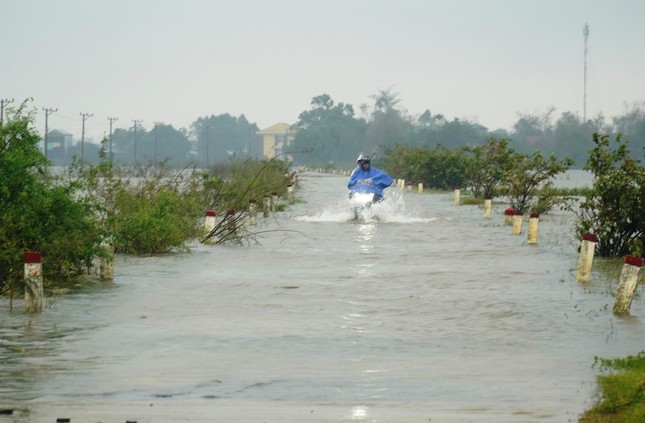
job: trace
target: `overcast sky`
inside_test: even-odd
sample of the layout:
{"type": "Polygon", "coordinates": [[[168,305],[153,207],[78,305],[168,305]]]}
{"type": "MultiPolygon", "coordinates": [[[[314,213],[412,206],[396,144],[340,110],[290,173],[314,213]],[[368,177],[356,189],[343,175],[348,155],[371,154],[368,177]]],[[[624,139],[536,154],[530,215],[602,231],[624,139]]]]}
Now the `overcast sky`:
{"type": "Polygon", "coordinates": [[[94,114],[86,122],[86,138],[98,140],[109,131],[108,117],[118,117],[114,127],[131,128],[135,119],[149,130],[155,121],[186,128],[199,117],[228,113],[235,116],[242,114],[262,128],[281,122],[294,123],[316,95],[329,94],[336,103],[353,104],[358,116],[362,104],[373,105],[373,96],[383,89],[399,95],[399,106],[415,117],[427,109],[446,117],[473,120],[491,129],[511,128],[519,114],[541,114],[553,106],[558,114],[568,111],[583,115],[584,46],[583,27],[588,22],[587,118],[602,113],[608,118],[625,113],[625,106],[645,101],[645,0],[159,0],[0,0],[0,99],[14,99],[13,107],[31,96],[38,112],[37,129],[44,133],[44,108],[58,108],[49,118],[49,129],[62,129],[81,139],[82,112],[94,114]]]}

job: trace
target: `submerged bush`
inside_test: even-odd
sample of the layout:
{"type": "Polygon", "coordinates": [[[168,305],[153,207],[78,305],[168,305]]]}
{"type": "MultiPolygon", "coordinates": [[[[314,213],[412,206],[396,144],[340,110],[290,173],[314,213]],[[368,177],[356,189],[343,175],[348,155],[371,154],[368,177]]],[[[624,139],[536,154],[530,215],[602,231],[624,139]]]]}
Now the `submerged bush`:
{"type": "Polygon", "coordinates": [[[591,171],[594,176],[594,183],[580,207],[576,226],[579,233],[594,232],[599,238],[596,248],[599,256],[612,257],[619,257],[630,254],[642,257],[645,251],[645,168],[640,165],[640,161],[631,157],[627,142],[623,140],[620,135],[616,136],[614,149],[611,147],[609,137],[605,135],[594,134],[593,139],[595,146],[591,153],[585,169],[591,171]]]}

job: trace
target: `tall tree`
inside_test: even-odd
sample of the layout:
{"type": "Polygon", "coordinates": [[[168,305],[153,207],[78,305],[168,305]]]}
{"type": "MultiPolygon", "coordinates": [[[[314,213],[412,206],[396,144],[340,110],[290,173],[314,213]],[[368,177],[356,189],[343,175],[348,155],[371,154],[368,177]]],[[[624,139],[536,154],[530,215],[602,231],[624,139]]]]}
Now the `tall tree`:
{"type": "Polygon", "coordinates": [[[236,117],[227,113],[216,116],[212,115],[198,118],[191,126],[191,137],[196,140],[196,152],[200,162],[212,164],[226,162],[230,158],[234,156],[245,156],[250,155],[253,148],[252,141],[258,131],[258,127],[254,124],[250,124],[244,115],[236,117]]]}
{"type": "Polygon", "coordinates": [[[42,255],[46,278],[45,282],[79,274],[98,255],[105,254],[100,245],[103,235],[97,222],[97,209],[86,199],[77,194],[75,181],[55,181],[49,173],[48,162],[39,149],[40,138],[33,127],[34,113],[26,111],[26,102],[17,109],[7,109],[7,119],[0,127],[0,211],[0,285],[18,287],[17,282],[23,278],[22,261],[24,251],[39,251],[42,255]]]}
{"type": "Polygon", "coordinates": [[[372,150],[386,146],[392,146],[402,142],[409,142],[413,137],[413,125],[403,109],[397,108],[400,101],[398,97],[398,93],[392,93],[391,87],[385,90],[380,90],[377,94],[372,96],[374,103],[373,110],[369,124],[367,134],[367,140],[372,150]]]}
{"type": "Polygon", "coordinates": [[[294,162],[301,163],[332,164],[342,166],[352,165],[357,154],[365,150],[366,146],[365,139],[366,124],[364,120],[355,118],[353,106],[342,103],[335,104],[329,95],[323,94],[313,98],[311,102],[311,109],[300,114],[298,122],[294,126],[296,133],[291,146],[293,150],[311,150],[310,154],[294,156],[294,162]]]}

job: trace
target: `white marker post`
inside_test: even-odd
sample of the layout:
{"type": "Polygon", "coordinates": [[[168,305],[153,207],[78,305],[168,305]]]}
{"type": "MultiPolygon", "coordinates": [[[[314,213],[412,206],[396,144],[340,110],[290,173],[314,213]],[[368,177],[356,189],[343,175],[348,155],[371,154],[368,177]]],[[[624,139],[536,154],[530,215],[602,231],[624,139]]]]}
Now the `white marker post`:
{"type": "Polygon", "coordinates": [[[484,218],[489,219],[491,218],[492,204],[492,200],[490,197],[486,197],[484,200],[484,218]]]}
{"type": "Polygon", "coordinates": [[[514,209],[509,207],[504,210],[504,220],[505,224],[510,225],[514,224],[513,223],[513,219],[515,212],[515,210],[514,209]]]}
{"type": "Polygon", "coordinates": [[[520,235],[522,231],[523,217],[523,212],[520,210],[514,210],[514,213],[512,223],[513,223],[512,230],[512,234],[515,235],[520,235]]]}
{"type": "Polygon", "coordinates": [[[25,290],[25,305],[26,311],[32,313],[42,311],[43,305],[44,290],[43,287],[42,264],[41,256],[40,252],[24,252],[24,268],[25,290]]]}
{"type": "Polygon", "coordinates": [[[644,262],[643,258],[632,256],[626,256],[624,262],[620,277],[619,285],[616,292],[615,301],[613,309],[614,314],[628,314],[631,306],[632,300],[637,284],[640,270],[644,262]]]}
{"type": "MultiPolygon", "coordinates": [[[[212,232],[216,225],[216,212],[213,210],[208,210],[205,212],[204,227],[205,235],[207,236],[212,232]]],[[[215,241],[215,237],[211,237],[205,242],[212,243],[215,241]]]]}
{"type": "Polygon", "coordinates": [[[294,204],[294,188],[293,184],[289,184],[287,187],[288,196],[288,200],[289,204],[294,204]]]}
{"type": "Polygon", "coordinates": [[[460,191],[460,186],[456,186],[454,189],[453,194],[453,201],[455,205],[459,205],[460,203],[460,195],[461,189],[460,191]]]}
{"type": "Polygon", "coordinates": [[[539,219],[539,213],[531,213],[530,216],[528,226],[528,233],[527,240],[528,244],[537,244],[538,233],[539,219]]]}
{"type": "Polygon", "coordinates": [[[423,194],[424,188],[423,182],[419,182],[418,185],[418,194],[423,194]]]}
{"type": "Polygon", "coordinates": [[[264,197],[263,206],[263,217],[267,218],[268,216],[269,218],[271,203],[271,197],[267,196],[264,197]]]}
{"type": "Polygon", "coordinates": [[[583,233],[577,269],[577,281],[582,282],[589,282],[592,268],[595,250],[595,246],[598,241],[597,235],[590,233],[583,233]]]}

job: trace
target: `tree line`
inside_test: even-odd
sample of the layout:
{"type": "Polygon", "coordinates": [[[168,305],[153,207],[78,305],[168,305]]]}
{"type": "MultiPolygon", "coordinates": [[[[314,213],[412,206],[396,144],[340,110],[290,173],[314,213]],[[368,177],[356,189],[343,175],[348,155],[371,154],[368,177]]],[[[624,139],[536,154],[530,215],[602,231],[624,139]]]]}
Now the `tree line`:
{"type": "Polygon", "coordinates": [[[374,104],[371,108],[363,107],[362,116],[358,117],[352,105],[335,102],[327,93],[312,98],[310,109],[301,113],[298,120],[293,126],[294,139],[291,145],[294,150],[312,149],[312,154],[296,158],[294,163],[330,167],[344,167],[353,166],[353,159],[361,152],[368,154],[381,152],[398,144],[430,149],[441,147],[453,149],[483,145],[491,138],[506,139],[515,151],[531,155],[538,150],[546,157],[553,155],[561,159],[570,158],[574,168],[582,168],[593,145],[592,139],[593,133],[622,134],[623,139],[630,141],[632,158],[642,158],[645,151],[645,107],[641,104],[634,105],[622,115],[609,120],[600,115],[585,122],[576,114],[564,111],[557,119],[553,107],[542,115],[521,115],[511,130],[497,129],[491,130],[476,122],[455,118],[449,121],[443,115],[426,110],[419,116],[412,116],[400,106],[398,95],[390,90],[383,90],[373,96],[374,104]]]}
{"type": "MultiPolygon", "coordinates": [[[[626,107],[624,114],[611,118],[600,115],[585,121],[575,112],[563,112],[558,116],[554,107],[541,114],[520,114],[510,130],[488,128],[475,121],[456,118],[449,120],[443,115],[427,109],[418,115],[413,115],[403,108],[398,94],[389,89],[379,91],[372,97],[373,105],[362,104],[358,113],[353,105],[334,101],[327,93],[312,97],[310,109],[301,112],[291,131],[292,140],[290,149],[300,151],[312,151],[308,154],[293,157],[294,164],[339,167],[351,166],[356,155],[362,152],[368,154],[402,143],[415,147],[435,148],[440,145],[450,149],[483,145],[491,138],[506,139],[516,151],[528,154],[540,151],[547,157],[553,154],[560,158],[570,158],[574,168],[582,168],[593,145],[591,140],[594,133],[615,135],[619,133],[630,142],[632,158],[641,158],[645,151],[645,104],[637,103],[626,107]]],[[[115,129],[110,139],[114,163],[127,164],[165,161],[178,166],[197,160],[208,164],[226,162],[230,156],[261,157],[261,151],[258,124],[250,122],[243,114],[237,117],[226,114],[198,117],[187,129],[159,123],[148,129],[140,125],[115,129]]],[[[85,143],[84,160],[97,164],[100,145],[85,143]]],[[[81,157],[81,147],[77,144],[68,151],[65,160],[57,164],[69,164],[74,156],[81,157]]]]}

